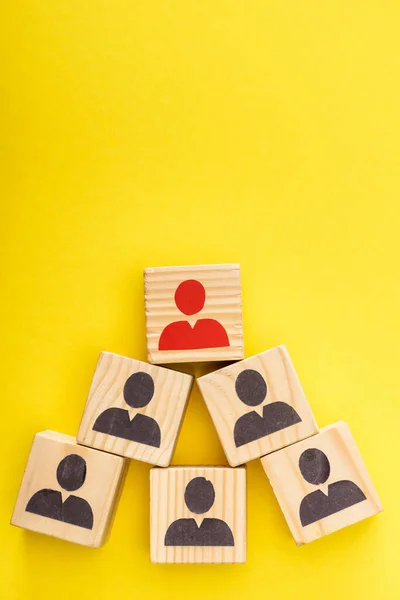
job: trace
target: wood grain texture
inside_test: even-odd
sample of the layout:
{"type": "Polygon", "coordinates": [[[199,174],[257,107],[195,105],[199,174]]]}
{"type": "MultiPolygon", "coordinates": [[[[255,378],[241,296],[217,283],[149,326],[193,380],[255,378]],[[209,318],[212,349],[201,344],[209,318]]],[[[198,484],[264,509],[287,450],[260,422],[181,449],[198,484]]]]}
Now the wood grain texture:
{"type": "Polygon", "coordinates": [[[146,325],[148,356],[149,363],[168,363],[241,360],[244,356],[243,328],[242,317],[242,295],[240,273],[240,267],[236,264],[208,265],[149,268],[144,270],[146,325]],[[199,319],[215,319],[224,327],[229,339],[229,346],[223,347],[194,349],[190,350],[158,350],[158,346],[161,335],[166,326],[174,322],[186,321],[193,327],[199,319]],[[177,288],[183,281],[193,279],[202,282],[206,292],[206,297],[203,309],[198,313],[188,316],[182,313],[176,306],[174,296],[177,288]]]}
{"type": "Polygon", "coordinates": [[[13,514],[10,524],[79,544],[96,548],[105,543],[109,535],[127,467],[127,461],[120,457],[100,452],[78,445],[73,437],[51,431],[44,431],[35,435],[23,477],[13,514]],[[73,495],[88,503],[93,514],[93,528],[89,529],[27,511],[27,503],[39,490],[53,490],[61,493],[63,502],[73,495]],[[64,458],[72,453],[83,458],[86,464],[86,475],[83,485],[73,491],[67,491],[60,486],[57,480],[57,467],[64,458]]]}
{"type": "Polygon", "coordinates": [[[107,352],[102,352],[99,358],[79,429],[77,439],[79,443],[107,452],[161,466],[168,466],[171,462],[193,381],[193,376],[107,352]],[[129,411],[129,417],[140,414],[154,419],[160,428],[161,439],[160,448],[93,430],[93,426],[101,413],[110,408],[115,408],[129,411]],[[123,393],[126,381],[133,374],[140,372],[148,373],[154,381],[154,394],[150,402],[142,408],[132,408],[126,403],[123,393]]]}
{"type": "Polygon", "coordinates": [[[151,544],[151,562],[156,563],[244,563],[246,559],[246,472],[245,468],[234,469],[227,467],[202,467],[182,466],[165,469],[153,468],[150,473],[151,495],[151,506],[150,510],[151,524],[150,540],[151,544]],[[222,520],[229,526],[234,538],[234,546],[165,546],[165,535],[170,525],[175,521],[181,518],[185,519],[196,518],[197,525],[201,526],[202,518],[213,518],[222,520]],[[212,483],[215,491],[215,500],[210,510],[206,514],[197,515],[191,512],[185,504],[185,490],[188,483],[197,477],[203,477],[212,483]]]}
{"type": "Polygon", "coordinates": [[[310,542],[382,511],[382,506],[348,426],[345,422],[338,422],[321,429],[317,435],[262,458],[261,462],[268,477],[295,541],[299,545],[310,542]],[[327,495],[328,486],[341,481],[349,481],[359,488],[366,499],[303,527],[300,518],[300,506],[304,497],[320,488],[327,495]],[[315,485],[305,480],[299,468],[299,460],[304,451],[309,449],[317,449],[325,454],[329,461],[330,469],[329,476],[324,484],[315,485]]]}
{"type": "Polygon", "coordinates": [[[287,350],[284,346],[279,346],[199,378],[197,382],[218,433],[228,461],[231,466],[239,465],[251,460],[262,456],[317,433],[318,428],[309,404],[307,400],[287,350]],[[301,418],[300,422],[245,444],[239,447],[235,445],[234,434],[235,425],[238,419],[247,413],[255,411],[262,416],[263,406],[277,401],[285,403],[294,409],[301,418]],[[254,370],[261,374],[266,383],[267,389],[266,397],[260,406],[248,406],[241,401],[237,394],[235,385],[239,374],[248,369],[254,370]]]}

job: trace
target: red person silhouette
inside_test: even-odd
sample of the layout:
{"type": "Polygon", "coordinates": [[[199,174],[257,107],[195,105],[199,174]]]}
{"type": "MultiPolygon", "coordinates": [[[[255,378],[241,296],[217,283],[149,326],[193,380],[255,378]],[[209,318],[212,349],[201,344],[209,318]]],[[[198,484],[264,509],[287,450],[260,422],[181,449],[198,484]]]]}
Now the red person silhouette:
{"type": "MultiPolygon", "coordinates": [[[[158,348],[160,350],[187,350],[208,348],[223,347],[230,346],[228,336],[224,328],[216,319],[204,318],[196,321],[193,328],[188,321],[178,321],[171,323],[165,327],[160,337],[158,348]]],[[[187,280],[180,283],[175,292],[175,303],[178,309],[185,315],[192,315],[201,311],[205,303],[206,293],[204,286],[198,280],[187,280]]]]}

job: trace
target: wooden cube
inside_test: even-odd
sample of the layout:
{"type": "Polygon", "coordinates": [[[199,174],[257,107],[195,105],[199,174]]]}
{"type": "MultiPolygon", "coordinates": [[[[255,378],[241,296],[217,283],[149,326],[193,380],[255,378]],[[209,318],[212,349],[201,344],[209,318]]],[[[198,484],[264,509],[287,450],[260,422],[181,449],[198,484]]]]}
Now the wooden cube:
{"type": "Polygon", "coordinates": [[[186,374],[103,351],[99,358],[77,437],[78,443],[133,459],[161,466],[168,466],[172,458],[194,377],[186,374]]]}
{"type": "Polygon", "coordinates": [[[318,428],[288,353],[284,346],[279,346],[199,378],[197,382],[217,430],[230,466],[235,466],[264,455],[317,433],[318,428]]]}
{"type": "Polygon", "coordinates": [[[323,428],[317,435],[262,458],[261,461],[295,540],[298,545],[307,543],[378,513],[383,509],[347,424],[342,421],[323,428]]]}
{"type": "Polygon", "coordinates": [[[228,361],[244,358],[242,314],[242,296],[239,264],[174,267],[147,268],[144,273],[147,344],[149,362],[153,364],[208,361],[228,361]]]}
{"type": "Polygon", "coordinates": [[[156,563],[244,563],[246,558],[246,468],[183,466],[164,469],[155,468],[151,470],[151,562],[156,563]]]}
{"type": "Polygon", "coordinates": [[[13,525],[83,545],[96,548],[107,541],[128,462],[123,458],[100,452],[78,445],[73,437],[51,431],[42,431],[35,436],[25,470],[11,522],[13,525]]]}

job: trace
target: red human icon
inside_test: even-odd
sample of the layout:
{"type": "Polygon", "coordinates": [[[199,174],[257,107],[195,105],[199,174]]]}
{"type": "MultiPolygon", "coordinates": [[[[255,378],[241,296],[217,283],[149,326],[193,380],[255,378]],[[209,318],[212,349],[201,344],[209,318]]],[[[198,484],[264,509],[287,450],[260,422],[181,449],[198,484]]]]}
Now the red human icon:
{"type": "MultiPolygon", "coordinates": [[[[197,320],[193,328],[188,321],[184,320],[171,323],[164,328],[160,337],[158,348],[160,350],[186,350],[225,347],[230,346],[228,336],[224,328],[217,320],[208,318],[203,318],[197,320]]],[[[193,315],[199,313],[205,305],[206,293],[204,286],[198,280],[187,280],[180,283],[175,292],[175,303],[178,309],[185,315],[193,315]]]]}

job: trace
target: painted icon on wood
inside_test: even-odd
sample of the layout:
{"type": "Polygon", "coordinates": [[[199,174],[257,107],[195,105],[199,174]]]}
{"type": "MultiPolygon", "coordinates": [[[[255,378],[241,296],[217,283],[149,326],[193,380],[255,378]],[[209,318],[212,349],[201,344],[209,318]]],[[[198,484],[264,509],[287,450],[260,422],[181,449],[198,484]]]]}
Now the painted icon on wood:
{"type": "MultiPolygon", "coordinates": [[[[198,526],[194,518],[183,518],[175,521],[169,526],[165,536],[165,546],[234,546],[234,540],[232,532],[227,523],[220,519],[214,518],[204,518],[200,526],[198,526]]],[[[184,496],[186,506],[192,513],[201,514],[208,512],[213,505],[215,500],[215,492],[213,484],[204,477],[195,477],[187,484],[184,496]]]]}
{"type": "MultiPolygon", "coordinates": [[[[206,318],[199,318],[193,327],[187,320],[176,321],[167,325],[162,332],[159,340],[158,349],[166,351],[171,350],[190,350],[208,348],[228,347],[230,345],[227,333],[223,326],[216,319],[206,318]]],[[[191,278],[180,283],[175,292],[174,298],[177,308],[185,315],[194,315],[199,313],[203,309],[206,298],[206,290],[202,283],[191,278]]]]}
{"type": "MultiPolygon", "coordinates": [[[[161,432],[158,424],[152,417],[138,413],[130,420],[129,410],[113,407],[102,412],[96,420],[92,430],[159,448],[161,444],[161,432]]],[[[152,399],[155,391],[154,381],[150,374],[141,371],[133,374],[126,380],[123,391],[123,396],[125,401],[130,407],[138,409],[148,405],[152,399]]]]}
{"type": "MultiPolygon", "coordinates": [[[[88,529],[93,529],[93,515],[91,507],[87,501],[79,497],[71,494],[63,503],[61,492],[53,489],[42,489],[37,492],[31,497],[26,506],[26,511],[32,513],[88,529]]],[[[76,454],[69,454],[58,465],[56,476],[60,487],[67,491],[74,491],[82,487],[85,481],[86,475],[86,461],[80,456],[76,454]]]]}
{"type": "MultiPolygon", "coordinates": [[[[354,482],[347,480],[341,480],[328,485],[328,490],[326,494],[321,490],[317,490],[308,494],[303,499],[300,506],[300,518],[302,526],[304,527],[328,516],[334,514],[361,502],[367,499],[362,491],[354,482]]],[[[328,479],[330,475],[330,464],[327,456],[322,451],[315,448],[311,448],[304,451],[301,455],[299,461],[299,469],[304,479],[308,482],[314,485],[320,485],[325,483],[328,479]]]]}
{"type": "MultiPolygon", "coordinates": [[[[266,404],[263,408],[263,416],[254,411],[242,415],[236,422],[234,428],[234,439],[236,447],[240,447],[246,444],[301,422],[301,419],[293,407],[282,401],[277,401],[266,404]]],[[[236,394],[243,403],[249,406],[256,406],[261,404],[267,398],[267,384],[265,380],[259,372],[253,369],[244,369],[238,376],[235,383],[236,394]]]]}

